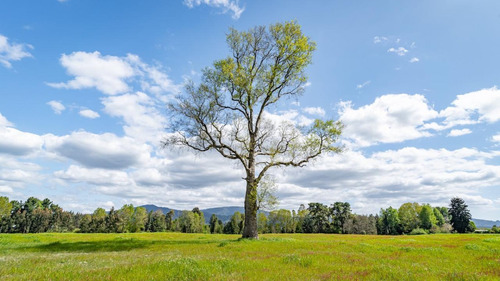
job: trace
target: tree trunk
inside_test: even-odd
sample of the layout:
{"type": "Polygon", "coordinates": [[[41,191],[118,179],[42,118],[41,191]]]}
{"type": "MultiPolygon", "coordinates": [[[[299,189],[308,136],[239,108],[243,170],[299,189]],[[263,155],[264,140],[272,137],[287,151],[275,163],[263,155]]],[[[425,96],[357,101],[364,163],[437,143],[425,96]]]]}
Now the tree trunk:
{"type": "Polygon", "coordinates": [[[245,199],[245,217],[243,233],[242,237],[247,238],[258,239],[257,213],[257,186],[254,179],[247,178],[247,183],[245,199]]]}

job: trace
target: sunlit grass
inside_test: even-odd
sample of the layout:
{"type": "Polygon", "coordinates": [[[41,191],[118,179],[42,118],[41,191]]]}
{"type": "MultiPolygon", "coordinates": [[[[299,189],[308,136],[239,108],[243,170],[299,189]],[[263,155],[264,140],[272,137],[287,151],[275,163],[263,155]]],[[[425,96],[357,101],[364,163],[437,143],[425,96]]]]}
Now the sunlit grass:
{"type": "Polygon", "coordinates": [[[217,235],[165,233],[111,234],[57,234],[56,233],[19,235],[7,234],[0,235],[0,280],[500,280],[500,235],[446,235],[392,236],[299,234],[289,235],[262,235],[260,240],[240,240],[238,235],[217,235]]]}

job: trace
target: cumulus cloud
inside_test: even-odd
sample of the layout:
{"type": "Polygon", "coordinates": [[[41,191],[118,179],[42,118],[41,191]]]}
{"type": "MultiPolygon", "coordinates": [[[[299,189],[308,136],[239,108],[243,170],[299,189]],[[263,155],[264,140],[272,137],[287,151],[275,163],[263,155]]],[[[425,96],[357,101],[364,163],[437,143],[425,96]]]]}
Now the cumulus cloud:
{"type": "Polygon", "coordinates": [[[221,8],[223,11],[223,13],[231,12],[232,14],[232,18],[235,19],[239,19],[239,18],[245,9],[244,7],[240,7],[239,2],[238,0],[184,0],[184,4],[190,8],[193,8],[202,4],[210,6],[217,8],[221,8]]]}
{"type": "Polygon", "coordinates": [[[150,153],[150,147],[131,138],[127,137],[117,137],[116,135],[109,133],[99,135],[83,131],[79,131],[66,136],[59,137],[51,135],[44,136],[46,149],[48,151],[73,160],[89,168],[120,169],[128,168],[145,162],[149,159],[150,153]]]}
{"type": "Polygon", "coordinates": [[[56,88],[75,89],[91,88],[95,87],[103,93],[111,95],[126,92],[129,88],[125,80],[134,76],[134,70],[128,62],[122,58],[114,56],[103,56],[97,51],[92,53],[82,52],[74,52],[68,55],[63,54],[60,60],[61,63],[66,69],[68,73],[76,78],[67,82],[55,83],[48,83],[48,85],[56,88]]]}
{"type": "Polygon", "coordinates": [[[473,132],[470,129],[466,128],[464,129],[457,129],[451,130],[449,134],[446,136],[451,137],[455,137],[470,134],[473,132]]]}
{"type": "Polygon", "coordinates": [[[92,110],[89,109],[79,110],[79,114],[83,117],[91,119],[99,118],[101,116],[98,113],[92,110]]]}
{"type": "Polygon", "coordinates": [[[16,157],[17,155],[4,154],[0,153],[0,193],[4,192],[9,193],[17,192],[18,193],[20,189],[25,188],[29,184],[39,184],[43,180],[43,176],[38,172],[42,169],[39,165],[32,163],[23,161],[16,157]]]}
{"type": "Polygon", "coordinates": [[[33,49],[33,46],[26,44],[9,43],[8,38],[0,34],[0,64],[7,68],[11,68],[12,66],[11,61],[18,61],[24,58],[28,57],[32,57],[32,54],[27,49],[33,49]]]}
{"type": "Polygon", "coordinates": [[[141,91],[134,94],[128,94],[103,98],[102,101],[105,107],[103,111],[112,116],[123,118],[126,124],[123,127],[126,135],[134,138],[140,141],[148,141],[154,144],[159,144],[162,135],[166,126],[166,118],[159,110],[155,100],[141,91]]]}
{"type": "Polygon", "coordinates": [[[405,56],[408,51],[408,50],[403,47],[400,47],[396,48],[392,47],[388,49],[387,52],[394,53],[398,55],[399,56],[405,56]]]}
{"type": "Polygon", "coordinates": [[[481,122],[493,123],[500,120],[500,95],[500,91],[496,86],[488,89],[484,89],[457,96],[457,98],[452,102],[452,106],[448,107],[440,112],[440,117],[444,117],[445,119],[443,123],[447,126],[450,127],[458,125],[462,125],[473,124],[481,122]]]}
{"type": "Polygon", "coordinates": [[[321,116],[325,116],[325,114],[326,114],[324,109],[320,107],[307,107],[303,109],[303,111],[311,115],[321,116]]]}
{"type": "Polygon", "coordinates": [[[53,100],[46,103],[51,107],[55,114],[60,114],[66,109],[64,105],[61,102],[53,100]]]}
{"type": "Polygon", "coordinates": [[[355,141],[358,145],[365,146],[371,145],[377,143],[395,143],[432,135],[423,127],[426,121],[437,117],[438,113],[428,105],[426,98],[422,95],[394,94],[380,96],[371,104],[356,109],[350,102],[345,102],[341,103],[339,113],[340,119],[346,126],[344,130],[344,136],[355,141]]]}
{"type": "MultiPolygon", "coordinates": [[[[391,150],[374,153],[368,156],[358,151],[348,151],[343,154],[332,157],[324,157],[314,164],[302,169],[288,171],[281,177],[279,182],[299,190],[297,194],[285,200],[296,204],[300,202],[306,203],[312,200],[328,203],[339,201],[349,201],[360,207],[357,211],[377,213],[381,206],[391,206],[396,207],[406,202],[424,202],[436,205],[447,205],[451,197],[458,196],[475,196],[479,199],[478,190],[483,187],[496,186],[500,184],[500,167],[492,164],[488,164],[488,160],[500,157],[500,152],[484,152],[474,149],[464,148],[456,150],[438,149],[423,149],[412,147],[408,147],[397,150],[391,150]],[[300,192],[300,188],[305,188],[311,192],[300,192]]],[[[485,208],[492,208],[491,204],[485,208]]]]}
{"type": "Polygon", "coordinates": [[[64,171],[58,171],[54,172],[54,176],[67,181],[76,182],[84,182],[95,185],[119,185],[124,186],[133,184],[133,182],[128,176],[126,172],[113,170],[94,168],[87,168],[74,165],[70,165],[68,169],[64,171]]]}
{"type": "Polygon", "coordinates": [[[68,74],[75,78],[67,82],[55,83],[46,83],[50,86],[57,88],[74,89],[95,88],[105,94],[110,95],[122,94],[131,91],[131,87],[130,82],[137,81],[142,89],[154,94],[164,102],[167,100],[161,95],[164,93],[179,93],[181,86],[174,83],[162,70],[160,66],[152,66],[145,63],[136,55],[130,54],[124,57],[104,55],[97,51],[92,53],[84,52],[75,52],[68,55],[63,53],[60,60],[62,66],[65,67],[68,74]]]}
{"type": "Polygon", "coordinates": [[[21,131],[12,127],[14,125],[7,120],[4,116],[0,114],[0,153],[18,156],[22,156],[31,154],[40,150],[43,144],[43,141],[41,137],[35,134],[30,133],[21,131]]]}

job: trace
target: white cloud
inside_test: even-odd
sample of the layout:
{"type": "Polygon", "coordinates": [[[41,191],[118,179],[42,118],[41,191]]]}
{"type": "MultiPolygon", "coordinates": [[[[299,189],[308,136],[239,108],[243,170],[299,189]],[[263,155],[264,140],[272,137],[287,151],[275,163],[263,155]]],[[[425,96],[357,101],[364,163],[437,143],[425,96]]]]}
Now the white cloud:
{"type": "Polygon", "coordinates": [[[303,111],[311,115],[324,116],[326,114],[324,109],[320,107],[307,107],[303,109],[303,111]]]}
{"type": "Polygon", "coordinates": [[[4,153],[8,154],[21,156],[22,155],[27,155],[39,151],[43,145],[43,141],[41,137],[35,134],[30,133],[21,131],[13,128],[7,127],[0,127],[0,153],[4,153]]]}
{"type": "Polygon", "coordinates": [[[245,9],[245,8],[239,6],[239,1],[237,0],[184,0],[184,4],[190,8],[194,8],[196,6],[203,4],[214,7],[223,9],[223,13],[231,12],[233,14],[232,17],[234,19],[239,19],[239,18],[245,9]]]}
{"type": "Polygon", "coordinates": [[[375,36],[373,39],[374,44],[376,44],[384,42],[388,40],[388,38],[383,36],[375,36]]]}
{"type": "Polygon", "coordinates": [[[493,136],[491,140],[494,142],[500,143],[500,133],[498,134],[493,136]]]}
{"type": "Polygon", "coordinates": [[[104,55],[97,51],[92,53],[82,52],[75,52],[69,55],[63,54],[60,60],[62,66],[66,68],[68,74],[76,77],[68,82],[56,83],[47,83],[49,86],[57,88],[74,89],[95,88],[105,94],[110,95],[122,94],[132,90],[131,82],[137,81],[142,90],[146,91],[155,95],[155,97],[165,103],[169,97],[162,95],[165,93],[176,94],[181,90],[181,86],[174,83],[162,70],[161,66],[152,66],[145,63],[136,55],[130,54],[124,57],[104,55]]]}
{"type": "Polygon", "coordinates": [[[0,64],[1,64],[8,68],[12,67],[11,61],[18,61],[24,58],[28,57],[32,57],[32,54],[26,49],[33,49],[33,46],[27,44],[23,44],[9,43],[8,38],[0,34],[0,64]]]}
{"type": "Polygon", "coordinates": [[[470,129],[466,128],[464,129],[457,129],[451,130],[449,134],[446,136],[451,137],[455,137],[465,135],[472,133],[472,131],[470,129]]]}
{"type": "Polygon", "coordinates": [[[41,137],[35,134],[30,133],[21,131],[14,128],[12,123],[7,120],[4,116],[0,114],[0,154],[5,154],[19,156],[27,155],[31,154],[40,150],[43,144],[43,141],[41,137]]]}
{"type": "Polygon", "coordinates": [[[408,147],[397,150],[391,150],[374,153],[367,156],[358,151],[349,151],[333,157],[323,157],[316,163],[302,169],[287,169],[285,174],[279,177],[279,185],[290,186],[297,190],[296,194],[288,194],[282,201],[296,209],[299,203],[316,202],[323,202],[329,204],[336,201],[348,201],[352,203],[355,212],[372,213],[377,213],[380,207],[397,207],[406,202],[417,202],[445,206],[449,204],[450,197],[458,196],[470,198],[475,197],[475,202],[482,202],[484,208],[490,210],[493,206],[491,201],[478,195],[479,188],[494,186],[498,186],[500,182],[500,167],[493,164],[488,164],[487,160],[500,157],[500,152],[484,152],[474,149],[464,148],[456,150],[436,149],[421,149],[413,147],[408,147]]]}
{"type": "Polygon", "coordinates": [[[43,176],[39,172],[42,168],[38,165],[33,163],[22,161],[15,155],[4,154],[0,153],[0,192],[19,193],[19,190],[25,188],[29,184],[40,184],[41,181],[43,181],[43,176]],[[1,190],[3,186],[3,191],[1,190]]]}
{"type": "Polygon", "coordinates": [[[500,95],[500,91],[496,86],[491,88],[468,93],[462,95],[458,95],[456,99],[452,102],[452,106],[445,109],[440,112],[440,116],[445,118],[444,124],[450,127],[460,125],[474,124],[480,122],[494,123],[500,120],[500,95]]]}
{"type": "Polygon", "coordinates": [[[14,125],[5,118],[7,117],[4,117],[0,112],[0,127],[1,127],[13,126],[14,125]]]}
{"type": "Polygon", "coordinates": [[[150,148],[147,144],[142,144],[131,138],[127,137],[117,137],[116,135],[109,133],[99,135],[83,131],[79,131],[66,136],[59,137],[51,135],[44,136],[45,140],[45,146],[47,151],[73,160],[89,168],[122,169],[141,165],[149,160],[150,156],[150,148]]]}
{"type": "Polygon", "coordinates": [[[361,84],[359,84],[355,87],[358,89],[361,89],[367,86],[372,82],[368,80],[361,84]]]}
{"type": "Polygon", "coordinates": [[[72,182],[84,182],[95,185],[114,185],[125,186],[134,184],[132,180],[128,176],[126,172],[120,171],[103,169],[95,168],[86,168],[74,165],[70,165],[66,171],[56,171],[53,175],[61,179],[72,182]]]}
{"type": "Polygon", "coordinates": [[[371,145],[377,143],[395,143],[432,135],[423,128],[423,124],[427,121],[437,117],[438,113],[429,106],[424,96],[420,95],[396,94],[391,94],[379,97],[371,104],[355,109],[350,102],[345,102],[341,103],[339,112],[340,118],[346,126],[344,130],[344,136],[355,141],[358,145],[365,146],[371,145]]]}
{"type": "Polygon", "coordinates": [[[80,110],[79,113],[82,116],[91,119],[99,118],[101,116],[98,113],[92,110],[88,109],[83,109],[85,110],[80,110]]]}
{"type": "Polygon", "coordinates": [[[51,107],[55,114],[60,114],[66,109],[64,105],[58,101],[53,100],[46,103],[51,107]]]}
{"type": "Polygon", "coordinates": [[[139,82],[143,91],[154,94],[157,98],[163,102],[167,102],[167,97],[163,96],[163,93],[177,94],[182,90],[182,86],[174,83],[162,69],[161,65],[152,66],[142,62],[139,56],[131,54],[128,54],[125,60],[129,62],[134,69],[139,78],[139,82]]]}
{"type": "Polygon", "coordinates": [[[141,141],[148,141],[155,145],[159,144],[160,141],[166,126],[166,117],[159,111],[154,99],[144,93],[138,92],[134,94],[128,94],[103,98],[102,101],[105,107],[103,111],[112,116],[123,118],[126,124],[123,128],[127,136],[133,137],[135,139],[141,141]]]}
{"type": "Polygon", "coordinates": [[[12,193],[13,191],[13,189],[9,186],[0,185],[0,194],[3,193],[12,193]]]}
{"type": "Polygon", "coordinates": [[[387,52],[389,52],[397,54],[399,56],[405,56],[408,51],[408,50],[403,47],[393,48],[393,47],[387,50],[387,52]]]}
{"type": "Polygon", "coordinates": [[[411,58],[409,61],[411,63],[415,63],[420,61],[420,59],[416,57],[411,58]]]}
{"type": "Polygon", "coordinates": [[[112,95],[125,92],[130,90],[125,80],[134,76],[134,70],[130,64],[124,59],[116,56],[103,56],[97,51],[92,53],[80,52],[74,52],[68,55],[63,54],[60,61],[70,75],[75,76],[75,78],[65,83],[48,83],[48,85],[56,88],[75,89],[92,88],[94,87],[106,94],[112,95]]]}

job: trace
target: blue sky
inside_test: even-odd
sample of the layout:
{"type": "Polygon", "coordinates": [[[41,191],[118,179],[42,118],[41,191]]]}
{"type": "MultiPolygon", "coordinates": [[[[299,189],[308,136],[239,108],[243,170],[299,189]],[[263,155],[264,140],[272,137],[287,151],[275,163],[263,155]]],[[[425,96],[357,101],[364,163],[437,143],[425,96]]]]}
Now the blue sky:
{"type": "Polygon", "coordinates": [[[188,151],[166,151],[159,146],[168,122],[165,103],[182,90],[186,80],[198,81],[203,68],[230,54],[225,42],[225,35],[230,27],[245,30],[255,26],[295,20],[302,26],[304,33],[317,43],[312,65],[307,69],[309,81],[304,95],[273,109],[270,115],[306,125],[315,118],[339,118],[347,125],[342,140],[348,149],[340,156],[327,155],[301,170],[275,169],[280,207],[296,209],[302,203],[348,201],[357,213],[376,213],[379,209],[414,202],[448,205],[450,197],[461,196],[468,203],[474,217],[500,220],[500,91],[499,86],[500,5],[498,1],[341,1],[260,1],[206,0],[120,1],[60,0],[0,2],[0,195],[24,201],[28,196],[49,197],[66,209],[87,212],[96,208],[149,203],[173,208],[212,207],[242,204],[244,191],[241,168],[213,154],[195,155],[188,151]]]}

